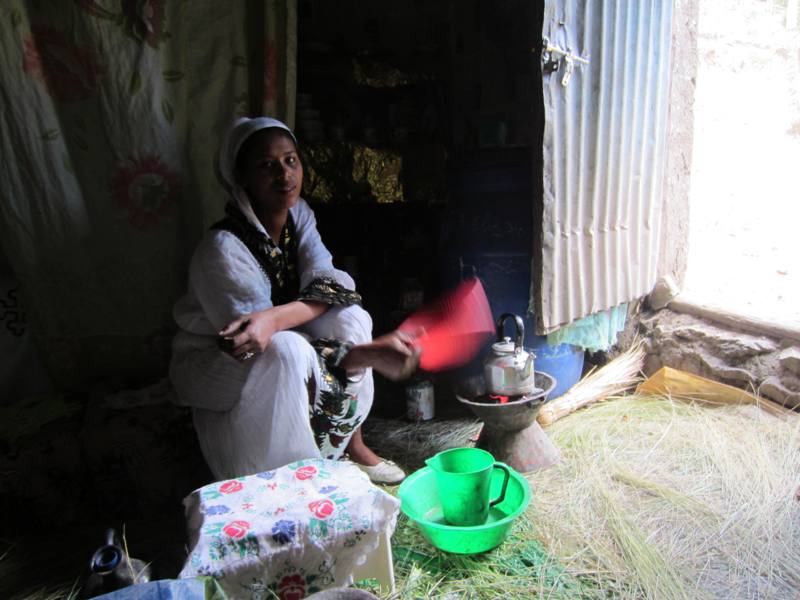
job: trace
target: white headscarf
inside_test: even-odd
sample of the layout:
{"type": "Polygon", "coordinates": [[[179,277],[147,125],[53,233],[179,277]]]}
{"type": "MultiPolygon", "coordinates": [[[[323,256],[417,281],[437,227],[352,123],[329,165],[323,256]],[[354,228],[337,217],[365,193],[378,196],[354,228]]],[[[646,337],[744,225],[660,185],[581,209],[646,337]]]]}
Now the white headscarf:
{"type": "Polygon", "coordinates": [[[243,188],[237,183],[235,173],[237,155],[245,141],[255,133],[264,129],[277,128],[287,131],[297,146],[297,140],[294,134],[288,126],[279,120],[268,117],[251,118],[243,117],[236,120],[226,134],[218,151],[216,159],[216,172],[221,183],[230,193],[237,206],[253,225],[266,234],[266,232],[254,213],[249,199],[243,188]]]}

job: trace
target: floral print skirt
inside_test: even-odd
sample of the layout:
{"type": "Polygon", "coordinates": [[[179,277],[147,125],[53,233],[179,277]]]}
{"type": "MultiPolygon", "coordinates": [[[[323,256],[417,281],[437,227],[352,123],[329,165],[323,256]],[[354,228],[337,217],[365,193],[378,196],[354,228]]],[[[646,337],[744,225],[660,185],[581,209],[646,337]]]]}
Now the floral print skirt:
{"type": "Polygon", "coordinates": [[[310,395],[309,416],[315,440],[323,458],[336,459],[341,457],[350,438],[366,417],[366,412],[358,409],[358,395],[363,384],[364,374],[349,377],[339,365],[352,345],[331,339],[321,339],[310,342],[319,356],[320,376],[320,388],[318,394],[310,395]]]}

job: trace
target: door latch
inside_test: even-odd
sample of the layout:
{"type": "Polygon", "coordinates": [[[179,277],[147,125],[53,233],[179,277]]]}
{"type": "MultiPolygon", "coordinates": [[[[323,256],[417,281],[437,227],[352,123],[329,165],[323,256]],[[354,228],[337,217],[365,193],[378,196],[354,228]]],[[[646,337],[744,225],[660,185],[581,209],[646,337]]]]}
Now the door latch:
{"type": "Polygon", "coordinates": [[[565,87],[568,85],[576,65],[580,66],[590,64],[588,58],[584,58],[574,54],[571,48],[563,49],[551,44],[549,38],[545,37],[542,40],[541,56],[542,58],[542,70],[544,74],[550,74],[558,70],[560,62],[563,59],[565,63],[564,73],[561,79],[561,85],[565,87]]]}

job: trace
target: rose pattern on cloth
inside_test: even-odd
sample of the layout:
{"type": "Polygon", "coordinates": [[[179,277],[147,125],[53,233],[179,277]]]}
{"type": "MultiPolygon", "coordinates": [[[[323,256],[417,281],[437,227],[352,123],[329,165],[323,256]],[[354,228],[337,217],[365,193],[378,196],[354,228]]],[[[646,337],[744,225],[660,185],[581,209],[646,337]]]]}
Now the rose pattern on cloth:
{"type": "Polygon", "coordinates": [[[373,485],[361,470],[349,463],[322,459],[310,459],[293,463],[272,471],[208,485],[195,491],[185,499],[191,550],[180,577],[193,577],[204,574],[213,576],[231,597],[253,599],[275,597],[290,600],[300,599],[323,588],[351,584],[353,568],[375,549],[383,532],[393,533],[400,501],[373,485]]]}
{"type": "Polygon", "coordinates": [[[297,574],[283,577],[278,584],[277,589],[278,595],[281,600],[300,600],[306,596],[306,582],[301,575],[297,574]]]}
{"type": "Polygon", "coordinates": [[[129,223],[138,229],[144,229],[156,226],[162,218],[169,214],[177,203],[182,184],[180,176],[168,169],[157,155],[147,155],[140,158],[129,158],[130,166],[121,165],[111,182],[111,192],[116,205],[127,212],[129,223]]]}
{"type": "Polygon", "coordinates": [[[299,480],[307,480],[313,478],[317,473],[317,469],[312,466],[306,466],[300,468],[295,471],[295,477],[299,480]]]}
{"type": "Polygon", "coordinates": [[[318,519],[327,519],[334,511],[335,505],[330,500],[324,499],[326,500],[318,500],[314,501],[309,504],[309,509],[318,519]]]}
{"type": "Polygon", "coordinates": [[[74,43],[67,39],[65,32],[53,27],[43,26],[32,26],[29,35],[23,38],[23,70],[34,79],[42,83],[52,98],[59,102],[72,102],[84,100],[97,96],[100,89],[100,79],[106,68],[101,56],[95,48],[84,44],[74,43]]]}
{"type": "Polygon", "coordinates": [[[242,490],[244,487],[243,483],[239,481],[229,481],[224,483],[220,486],[219,491],[225,494],[231,494],[242,490]]]}
{"type": "Polygon", "coordinates": [[[248,521],[238,520],[234,521],[223,527],[223,531],[230,537],[234,539],[240,539],[244,537],[251,524],[248,521]]]}

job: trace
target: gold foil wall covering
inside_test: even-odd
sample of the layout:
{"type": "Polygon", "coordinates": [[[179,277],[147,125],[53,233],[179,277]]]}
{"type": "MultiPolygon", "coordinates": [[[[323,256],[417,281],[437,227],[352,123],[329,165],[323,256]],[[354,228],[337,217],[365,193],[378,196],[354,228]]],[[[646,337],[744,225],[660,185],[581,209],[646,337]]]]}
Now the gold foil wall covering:
{"type": "Polygon", "coordinates": [[[305,178],[303,192],[306,198],[313,201],[342,203],[349,202],[384,203],[402,202],[404,198],[400,179],[403,163],[402,156],[394,151],[373,148],[359,144],[340,142],[342,143],[321,143],[305,146],[304,153],[305,178]]]}

